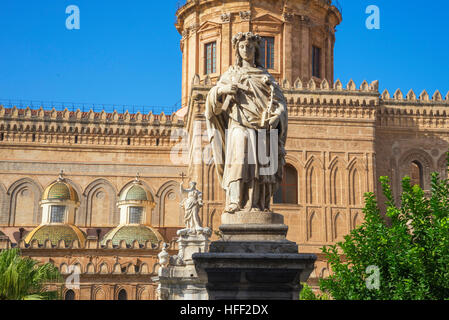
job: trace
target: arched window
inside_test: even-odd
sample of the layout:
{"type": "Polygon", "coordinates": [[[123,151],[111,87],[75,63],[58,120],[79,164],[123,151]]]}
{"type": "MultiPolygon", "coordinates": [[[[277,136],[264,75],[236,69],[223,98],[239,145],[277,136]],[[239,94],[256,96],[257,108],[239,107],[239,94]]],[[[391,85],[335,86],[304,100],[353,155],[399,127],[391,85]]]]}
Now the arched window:
{"type": "Polygon", "coordinates": [[[413,161],[410,165],[410,170],[409,168],[410,173],[411,183],[412,186],[417,185],[423,188],[423,168],[420,162],[416,161],[413,161]]]}
{"type": "Polygon", "coordinates": [[[314,46],[312,48],[312,74],[314,77],[321,78],[321,48],[314,46]]]}
{"type": "Polygon", "coordinates": [[[212,42],[205,45],[205,73],[206,75],[216,73],[216,58],[217,44],[216,42],[212,42]]]}
{"type": "Polygon", "coordinates": [[[64,300],[75,300],[75,292],[73,290],[70,290],[66,291],[64,300]]]}
{"type": "Polygon", "coordinates": [[[292,166],[287,164],[284,168],[283,180],[279,188],[274,196],[274,204],[298,204],[298,174],[296,169],[292,166]]]}
{"type": "Polygon", "coordinates": [[[127,293],[125,289],[123,289],[119,291],[118,296],[118,300],[127,300],[127,293]]]}
{"type": "Polygon", "coordinates": [[[262,56],[260,61],[266,69],[274,69],[275,55],[275,38],[273,37],[262,37],[262,41],[261,54],[262,56]]]}

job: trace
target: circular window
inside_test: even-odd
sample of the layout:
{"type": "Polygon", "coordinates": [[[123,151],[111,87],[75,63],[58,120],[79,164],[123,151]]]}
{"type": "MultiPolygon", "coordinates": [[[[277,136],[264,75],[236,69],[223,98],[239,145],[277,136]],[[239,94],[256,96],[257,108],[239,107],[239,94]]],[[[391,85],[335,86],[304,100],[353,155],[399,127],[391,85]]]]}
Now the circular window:
{"type": "Polygon", "coordinates": [[[99,191],[98,193],[97,191],[96,198],[99,199],[104,199],[105,197],[105,193],[103,191],[99,191]]]}
{"type": "Polygon", "coordinates": [[[172,193],[169,193],[167,197],[168,199],[169,200],[173,200],[171,201],[176,200],[176,194],[174,192],[170,192],[172,193]]]}

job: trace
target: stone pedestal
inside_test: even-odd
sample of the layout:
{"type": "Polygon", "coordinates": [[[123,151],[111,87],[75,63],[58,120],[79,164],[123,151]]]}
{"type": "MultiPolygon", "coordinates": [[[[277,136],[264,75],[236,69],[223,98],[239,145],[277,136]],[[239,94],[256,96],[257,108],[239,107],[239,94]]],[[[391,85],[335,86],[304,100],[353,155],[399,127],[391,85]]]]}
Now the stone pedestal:
{"type": "Polygon", "coordinates": [[[158,272],[158,276],[151,279],[158,284],[158,292],[159,300],[208,300],[208,296],[204,280],[198,277],[192,258],[193,253],[203,253],[208,251],[210,241],[208,239],[212,232],[206,228],[197,233],[192,232],[186,229],[178,232],[179,237],[178,241],[179,249],[177,256],[170,257],[164,249],[159,256],[161,267],[158,272]]]}
{"type": "Polygon", "coordinates": [[[264,212],[238,212],[234,214],[223,214],[222,219],[223,224],[220,228],[222,239],[211,244],[208,253],[197,253],[192,256],[199,276],[204,279],[210,300],[248,300],[252,299],[271,300],[298,300],[301,287],[300,283],[307,280],[314,268],[316,256],[312,254],[299,254],[297,244],[286,239],[288,228],[284,223],[283,216],[274,213],[264,212]]]}

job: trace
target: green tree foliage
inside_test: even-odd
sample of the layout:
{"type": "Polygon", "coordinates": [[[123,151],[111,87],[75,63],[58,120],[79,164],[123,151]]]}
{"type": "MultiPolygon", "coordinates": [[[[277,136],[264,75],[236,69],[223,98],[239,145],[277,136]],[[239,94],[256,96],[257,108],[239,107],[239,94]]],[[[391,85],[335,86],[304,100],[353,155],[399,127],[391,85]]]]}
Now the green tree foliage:
{"type": "Polygon", "coordinates": [[[324,300],[330,300],[329,296],[326,294],[318,294],[314,293],[311,287],[304,283],[305,284],[302,284],[303,287],[300,293],[300,300],[307,300],[311,301],[324,300]]]}
{"type": "Polygon", "coordinates": [[[38,267],[38,262],[29,258],[21,257],[18,249],[13,249],[9,250],[3,250],[0,254],[0,300],[51,300],[58,299],[60,295],[58,291],[46,291],[45,286],[50,283],[56,283],[61,282],[62,278],[57,268],[50,264],[45,264],[38,267]]]}
{"type": "Polygon", "coordinates": [[[430,197],[418,186],[411,186],[409,177],[404,178],[402,183],[403,189],[400,206],[395,206],[389,180],[386,176],[380,179],[386,200],[386,220],[381,213],[373,193],[365,194],[366,204],[364,210],[365,222],[345,237],[345,241],[333,246],[323,248],[333,273],[329,278],[320,280],[320,289],[336,300],[436,300],[449,299],[449,180],[440,178],[439,174],[433,172],[430,197]],[[375,274],[366,271],[371,265],[378,268],[378,286],[372,285],[375,274]]]}

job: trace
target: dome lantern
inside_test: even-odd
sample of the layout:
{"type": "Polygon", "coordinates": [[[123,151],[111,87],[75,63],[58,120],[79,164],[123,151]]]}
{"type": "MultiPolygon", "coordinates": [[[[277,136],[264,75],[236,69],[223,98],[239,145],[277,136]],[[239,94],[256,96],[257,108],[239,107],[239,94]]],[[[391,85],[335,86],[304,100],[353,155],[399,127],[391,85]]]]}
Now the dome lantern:
{"type": "Polygon", "coordinates": [[[76,191],[66,180],[63,175],[63,171],[62,170],[57,181],[51,184],[45,189],[40,203],[43,211],[42,220],[42,224],[74,224],[76,212],[80,204],[78,193],[76,191]]]}
{"type": "Polygon", "coordinates": [[[143,225],[150,224],[152,210],[155,206],[155,202],[151,193],[147,191],[140,179],[139,174],[137,174],[136,179],[121,192],[117,205],[120,210],[120,225],[143,225]]]}
{"type": "Polygon", "coordinates": [[[142,245],[149,241],[155,244],[164,240],[160,233],[156,230],[150,227],[152,210],[155,206],[154,198],[144,185],[138,173],[133,182],[123,189],[120,195],[117,204],[120,210],[120,225],[107,233],[101,242],[104,246],[108,240],[112,240],[112,245],[119,245],[123,239],[129,246],[136,240],[142,245]]]}

